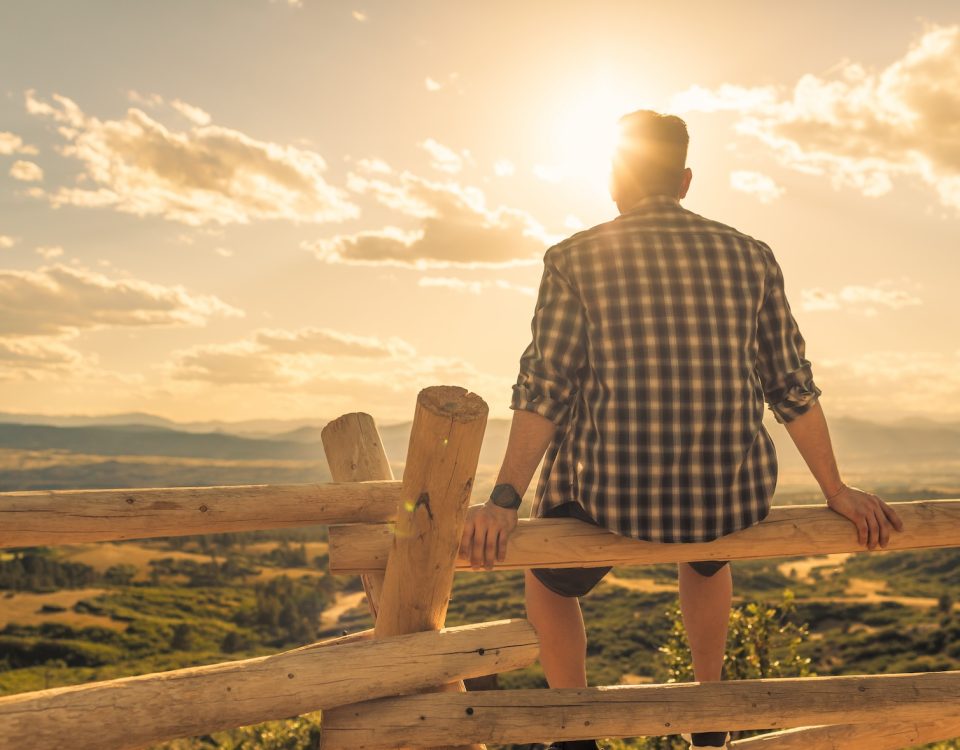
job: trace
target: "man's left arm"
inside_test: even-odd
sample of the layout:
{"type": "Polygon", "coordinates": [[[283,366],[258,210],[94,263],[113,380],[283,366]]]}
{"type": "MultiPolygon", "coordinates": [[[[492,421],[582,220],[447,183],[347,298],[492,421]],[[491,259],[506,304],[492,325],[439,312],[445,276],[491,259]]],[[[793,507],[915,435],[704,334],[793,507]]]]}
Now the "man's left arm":
{"type": "MultiPolygon", "coordinates": [[[[581,301],[565,275],[557,267],[554,256],[549,250],[544,259],[544,270],[532,323],[532,341],[521,357],[519,378],[514,386],[511,404],[514,414],[506,453],[496,484],[519,499],[529,487],[536,469],[559,428],[564,427],[580,384],[581,370],[585,362],[585,318],[581,301]]],[[[460,556],[469,559],[474,568],[491,568],[495,560],[505,560],[507,539],[517,525],[517,508],[501,507],[491,500],[482,505],[471,506],[467,514],[460,546],[460,556]]]]}
{"type": "MultiPolygon", "coordinates": [[[[506,454],[495,485],[510,485],[521,498],[525,492],[558,427],[550,420],[532,411],[516,410],[513,416],[506,454]]],[[[502,508],[489,500],[484,504],[471,506],[468,510],[460,546],[460,556],[470,560],[472,568],[492,568],[494,560],[501,561],[505,559],[507,539],[516,527],[518,519],[518,508],[502,508]]]]}

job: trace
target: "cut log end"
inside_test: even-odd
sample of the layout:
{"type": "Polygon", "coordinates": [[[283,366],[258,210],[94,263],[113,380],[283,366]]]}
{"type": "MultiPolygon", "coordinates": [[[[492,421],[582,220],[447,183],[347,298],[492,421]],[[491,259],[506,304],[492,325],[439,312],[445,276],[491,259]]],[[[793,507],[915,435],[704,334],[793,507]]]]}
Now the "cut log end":
{"type": "Polygon", "coordinates": [[[458,422],[469,422],[487,417],[488,411],[488,406],[481,397],[459,386],[434,386],[423,389],[418,396],[418,407],[438,416],[446,417],[458,422]]]}
{"type": "Polygon", "coordinates": [[[321,440],[325,442],[329,436],[348,427],[353,427],[356,422],[360,429],[369,424],[375,424],[372,416],[366,413],[361,412],[345,414],[330,422],[321,430],[321,440]]]}

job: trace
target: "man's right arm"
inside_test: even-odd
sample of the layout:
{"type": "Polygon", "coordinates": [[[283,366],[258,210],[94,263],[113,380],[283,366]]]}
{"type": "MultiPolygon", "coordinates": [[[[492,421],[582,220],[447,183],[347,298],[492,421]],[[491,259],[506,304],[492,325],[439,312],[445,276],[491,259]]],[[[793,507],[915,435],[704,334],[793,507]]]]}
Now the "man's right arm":
{"type": "Polygon", "coordinates": [[[848,486],[842,481],[835,459],[825,417],[819,402],[821,392],[814,382],[810,363],[805,356],[805,344],[786,297],[782,270],[768,247],[764,246],[769,264],[766,294],[758,318],[758,356],[757,369],[765,399],[778,422],[784,425],[819,485],[830,508],[849,519],[856,527],[860,544],[873,548],[887,545],[891,529],[903,530],[902,521],[893,509],[876,495],[848,486]]]}
{"type": "Polygon", "coordinates": [[[848,486],[842,481],[834,454],[826,420],[821,406],[818,400],[803,414],[785,423],[785,427],[811,472],[819,484],[829,507],[852,521],[858,530],[858,542],[873,549],[878,545],[886,548],[892,527],[902,532],[903,523],[896,511],[876,495],[848,486]]]}

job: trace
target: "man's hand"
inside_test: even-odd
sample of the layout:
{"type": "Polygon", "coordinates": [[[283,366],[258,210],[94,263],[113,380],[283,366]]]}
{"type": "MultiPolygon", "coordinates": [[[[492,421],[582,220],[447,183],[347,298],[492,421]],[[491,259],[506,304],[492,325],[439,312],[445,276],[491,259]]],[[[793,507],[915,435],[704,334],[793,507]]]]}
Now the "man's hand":
{"type": "Polygon", "coordinates": [[[828,507],[849,519],[857,528],[859,543],[874,549],[878,542],[882,548],[888,545],[891,528],[903,532],[903,522],[893,508],[877,496],[852,487],[845,486],[827,501],[828,507]]]}
{"type": "Polygon", "coordinates": [[[516,509],[508,509],[497,506],[490,501],[482,505],[475,505],[468,508],[460,545],[459,556],[470,561],[472,568],[477,569],[481,567],[491,570],[495,561],[503,561],[506,555],[507,539],[517,526],[518,514],[516,509]]]}

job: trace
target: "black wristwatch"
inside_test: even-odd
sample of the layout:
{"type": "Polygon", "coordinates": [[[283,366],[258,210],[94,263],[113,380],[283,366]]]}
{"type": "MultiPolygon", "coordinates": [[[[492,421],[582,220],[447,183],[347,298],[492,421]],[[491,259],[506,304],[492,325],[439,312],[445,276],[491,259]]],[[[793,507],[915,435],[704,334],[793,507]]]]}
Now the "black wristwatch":
{"type": "Polygon", "coordinates": [[[522,500],[520,495],[512,485],[504,483],[496,485],[491,494],[490,501],[499,507],[507,509],[516,509],[520,507],[522,500]]]}

